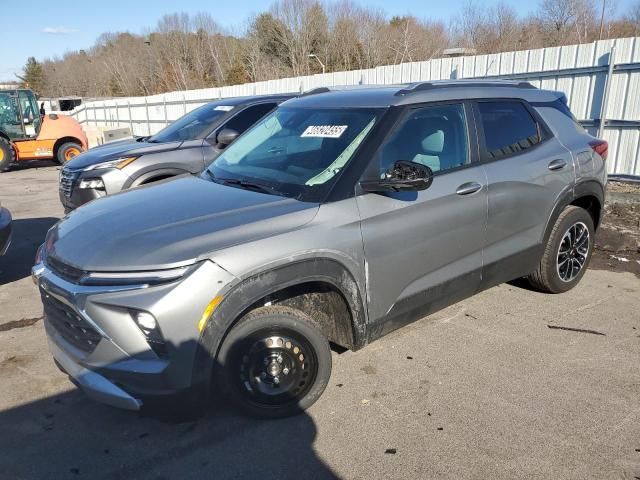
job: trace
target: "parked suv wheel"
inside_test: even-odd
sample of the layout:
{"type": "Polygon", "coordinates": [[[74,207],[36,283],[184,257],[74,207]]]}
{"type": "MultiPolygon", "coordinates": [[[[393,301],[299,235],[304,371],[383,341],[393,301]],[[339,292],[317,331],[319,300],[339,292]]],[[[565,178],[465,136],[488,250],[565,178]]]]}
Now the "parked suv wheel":
{"type": "Polygon", "coordinates": [[[59,146],[56,152],[56,159],[59,164],[63,164],[69,161],[78,155],[82,152],[80,145],[72,142],[68,142],[59,146]]]}
{"type": "Polygon", "coordinates": [[[14,152],[12,147],[8,141],[4,138],[0,136],[0,172],[5,171],[10,165],[14,160],[14,152]]]}
{"type": "Polygon", "coordinates": [[[568,206],[558,217],[547,242],[542,259],[536,271],[529,275],[528,279],[532,286],[545,292],[552,293],[560,293],[570,290],[580,281],[588,266],[593,249],[594,241],[594,225],[590,214],[584,209],[574,206],[568,206]]]}
{"type": "Polygon", "coordinates": [[[222,386],[232,402],[246,413],[259,418],[278,418],[298,414],[312,405],[322,394],[329,380],[331,372],[331,353],[328,340],[309,316],[298,310],[287,307],[267,306],[250,312],[230,331],[222,346],[218,357],[221,368],[222,386]]]}

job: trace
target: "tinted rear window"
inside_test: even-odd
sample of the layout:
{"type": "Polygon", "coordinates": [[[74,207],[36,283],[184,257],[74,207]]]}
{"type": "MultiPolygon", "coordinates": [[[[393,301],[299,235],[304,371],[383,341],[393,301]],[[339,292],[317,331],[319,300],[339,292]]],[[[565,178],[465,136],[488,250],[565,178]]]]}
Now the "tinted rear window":
{"type": "MultiPolygon", "coordinates": [[[[585,133],[586,132],[580,123],[573,114],[568,107],[566,97],[563,96],[552,102],[539,104],[539,106],[544,107],[550,107],[555,109],[560,112],[564,115],[571,120],[577,131],[581,133],[585,133]]],[[[538,105],[533,104],[537,107],[538,105]]]]}
{"type": "Polygon", "coordinates": [[[517,101],[478,102],[480,118],[484,131],[487,154],[488,158],[496,159],[513,155],[526,150],[537,144],[541,141],[537,123],[523,104],[517,101]]]}

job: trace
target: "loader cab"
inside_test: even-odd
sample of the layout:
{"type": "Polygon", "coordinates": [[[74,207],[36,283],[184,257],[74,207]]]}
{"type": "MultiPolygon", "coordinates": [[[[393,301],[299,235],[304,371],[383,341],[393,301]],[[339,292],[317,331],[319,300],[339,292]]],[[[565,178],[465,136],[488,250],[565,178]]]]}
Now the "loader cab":
{"type": "Polygon", "coordinates": [[[4,91],[0,91],[0,132],[4,133],[10,140],[20,140],[35,139],[39,134],[42,124],[42,120],[35,95],[31,90],[8,90],[4,91]]]}

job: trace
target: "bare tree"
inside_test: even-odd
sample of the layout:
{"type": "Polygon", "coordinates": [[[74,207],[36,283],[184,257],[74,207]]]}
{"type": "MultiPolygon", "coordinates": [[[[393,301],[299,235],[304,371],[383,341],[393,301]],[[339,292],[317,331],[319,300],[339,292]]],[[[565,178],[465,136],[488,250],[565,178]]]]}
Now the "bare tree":
{"type": "Polygon", "coordinates": [[[61,57],[41,60],[42,72],[41,93],[45,95],[130,96],[265,80],[321,72],[318,63],[310,55],[317,55],[330,71],[372,68],[379,65],[426,60],[439,55],[449,45],[474,47],[480,54],[593,41],[597,39],[638,35],[640,31],[640,0],[629,7],[623,15],[616,15],[616,0],[540,0],[537,11],[521,18],[510,5],[502,2],[488,6],[475,0],[468,0],[446,29],[441,21],[408,15],[389,18],[383,11],[348,0],[275,0],[270,9],[249,18],[243,31],[233,33],[219,25],[210,13],[176,13],[162,17],[155,27],[140,35],[128,33],[105,33],[87,50],[68,52],[61,57]]]}
{"type": "Polygon", "coordinates": [[[277,39],[284,49],[293,75],[303,75],[311,73],[309,55],[324,50],[328,35],[328,20],[322,5],[314,0],[280,0],[272,6],[271,13],[281,26],[275,32],[277,39]]]}
{"type": "Polygon", "coordinates": [[[553,45],[560,45],[564,44],[585,42],[595,30],[595,8],[593,0],[542,0],[538,17],[543,31],[545,33],[548,44],[553,45]]]}

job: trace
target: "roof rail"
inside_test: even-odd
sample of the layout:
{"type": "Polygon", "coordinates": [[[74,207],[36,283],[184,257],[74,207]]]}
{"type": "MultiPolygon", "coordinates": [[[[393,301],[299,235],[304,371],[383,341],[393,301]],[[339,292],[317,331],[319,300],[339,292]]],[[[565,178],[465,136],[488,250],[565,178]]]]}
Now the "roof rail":
{"type": "Polygon", "coordinates": [[[332,90],[328,87],[319,87],[306,91],[299,95],[299,97],[303,97],[317,94],[322,93],[330,92],[332,90]]]}
{"type": "Polygon", "coordinates": [[[533,89],[537,88],[530,83],[524,81],[508,83],[508,82],[480,80],[476,81],[470,80],[454,80],[452,81],[420,82],[412,83],[396,92],[394,96],[401,96],[417,92],[441,88],[464,87],[507,87],[533,89]]]}

